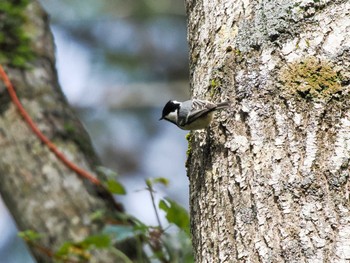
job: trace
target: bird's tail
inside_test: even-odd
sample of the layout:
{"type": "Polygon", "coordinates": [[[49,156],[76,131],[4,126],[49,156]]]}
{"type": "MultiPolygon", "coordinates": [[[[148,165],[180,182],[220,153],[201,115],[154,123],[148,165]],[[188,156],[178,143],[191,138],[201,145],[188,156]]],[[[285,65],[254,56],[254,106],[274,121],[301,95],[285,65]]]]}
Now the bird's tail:
{"type": "Polygon", "coordinates": [[[222,102],[217,104],[216,110],[224,109],[230,107],[231,103],[228,101],[224,102],[222,102]]]}

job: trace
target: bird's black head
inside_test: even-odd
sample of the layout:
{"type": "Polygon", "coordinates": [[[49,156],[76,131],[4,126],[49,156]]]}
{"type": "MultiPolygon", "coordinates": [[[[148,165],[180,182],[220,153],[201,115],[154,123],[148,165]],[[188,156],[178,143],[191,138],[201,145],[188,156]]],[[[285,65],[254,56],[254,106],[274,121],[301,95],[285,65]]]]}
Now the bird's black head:
{"type": "Polygon", "coordinates": [[[177,111],[175,110],[179,109],[180,103],[176,101],[171,100],[169,101],[168,101],[164,107],[162,113],[162,117],[158,120],[161,120],[165,118],[165,117],[171,113],[177,111]]]}

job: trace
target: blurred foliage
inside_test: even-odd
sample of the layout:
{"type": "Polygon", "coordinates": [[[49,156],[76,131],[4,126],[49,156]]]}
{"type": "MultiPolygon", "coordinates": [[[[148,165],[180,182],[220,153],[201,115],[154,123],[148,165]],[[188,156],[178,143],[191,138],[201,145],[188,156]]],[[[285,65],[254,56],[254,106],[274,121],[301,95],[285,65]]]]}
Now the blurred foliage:
{"type": "MultiPolygon", "coordinates": [[[[143,240],[140,246],[147,248],[146,251],[150,251],[145,255],[153,262],[175,263],[179,262],[190,263],[194,262],[191,243],[190,230],[190,224],[189,215],[186,209],[172,199],[166,197],[159,200],[159,208],[165,212],[168,225],[164,230],[159,221],[159,226],[149,226],[138,219],[130,216],[127,221],[133,222],[132,225],[119,224],[115,225],[106,225],[103,233],[108,234],[111,236],[114,243],[119,243],[131,239],[143,240]],[[166,230],[173,226],[177,226],[179,231],[168,233],[166,230]]],[[[154,202],[153,194],[155,193],[155,187],[159,184],[165,186],[169,186],[169,181],[165,178],[160,177],[156,178],[150,178],[146,180],[146,190],[150,192],[152,197],[152,202],[154,202]]],[[[159,220],[159,216],[156,206],[153,204],[155,214],[159,220]]]]}
{"type": "MultiPolygon", "coordinates": [[[[57,262],[89,262],[92,256],[91,254],[92,250],[107,249],[117,257],[120,262],[133,262],[129,257],[116,247],[133,239],[132,246],[138,246],[135,251],[142,251],[133,256],[133,260],[137,258],[136,262],[152,262],[175,263],[181,262],[186,263],[190,263],[194,262],[191,244],[189,226],[190,222],[188,212],[183,207],[173,200],[169,198],[161,198],[159,202],[159,208],[166,212],[166,218],[169,224],[165,230],[161,225],[155,226],[151,226],[132,216],[125,214],[118,215],[118,219],[111,222],[110,218],[107,218],[103,211],[97,211],[91,215],[91,219],[95,220],[108,222],[105,225],[101,233],[89,236],[83,240],[78,242],[68,241],[64,242],[58,250],[54,252],[48,248],[41,246],[40,239],[45,235],[31,230],[20,232],[17,234],[30,245],[35,247],[41,251],[45,251],[46,255],[50,256],[57,262]],[[166,232],[173,226],[177,226],[180,231],[166,232]]],[[[156,184],[169,185],[168,180],[164,178],[146,179],[147,191],[153,191],[156,184]]],[[[154,207],[156,215],[158,213],[157,208],[154,207]]]]}
{"type": "Polygon", "coordinates": [[[117,180],[118,174],[112,170],[108,168],[102,166],[98,166],[97,168],[97,172],[101,175],[103,175],[106,179],[106,181],[104,183],[106,187],[112,194],[121,195],[125,195],[126,193],[126,191],[123,185],[117,180]]]}
{"type": "Polygon", "coordinates": [[[79,260],[79,262],[88,262],[91,257],[89,251],[93,249],[108,249],[111,245],[110,236],[103,234],[97,235],[89,236],[85,239],[79,242],[65,242],[58,250],[54,255],[55,258],[62,262],[75,260],[79,260]]]}
{"type": "Polygon", "coordinates": [[[117,181],[113,180],[109,180],[105,183],[107,184],[107,188],[112,194],[125,195],[126,193],[126,191],[123,185],[117,181]]]}
{"type": "Polygon", "coordinates": [[[29,242],[36,241],[43,237],[44,236],[32,230],[25,230],[27,231],[22,231],[18,233],[18,236],[25,240],[25,241],[29,242]]]}
{"type": "Polygon", "coordinates": [[[175,224],[177,226],[182,230],[189,236],[190,236],[190,220],[188,212],[183,207],[173,200],[169,198],[164,198],[166,199],[162,199],[159,203],[159,208],[166,212],[166,219],[167,219],[169,223],[175,224]]]}

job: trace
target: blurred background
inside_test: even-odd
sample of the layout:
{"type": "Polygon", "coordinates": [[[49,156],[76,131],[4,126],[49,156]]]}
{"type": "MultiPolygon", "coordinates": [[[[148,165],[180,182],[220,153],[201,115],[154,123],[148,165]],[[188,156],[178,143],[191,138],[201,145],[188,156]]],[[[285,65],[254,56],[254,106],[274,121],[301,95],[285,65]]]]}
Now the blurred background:
{"type": "MultiPolygon", "coordinates": [[[[61,86],[70,103],[77,113],[91,136],[95,148],[105,166],[117,172],[127,191],[127,196],[117,197],[124,205],[128,213],[134,215],[148,224],[156,225],[156,219],[149,194],[145,189],[145,179],[152,177],[167,177],[170,181],[169,187],[157,189],[157,197],[169,196],[188,208],[188,181],[185,168],[187,142],[185,138],[186,133],[169,123],[158,121],[163,106],[170,99],[183,100],[189,98],[188,69],[188,52],[186,38],[186,20],[183,0],[84,0],[40,0],[42,4],[51,17],[51,26],[56,44],[57,66],[61,86]]],[[[4,204],[0,201],[0,253],[1,263],[29,263],[34,262],[26,250],[25,245],[17,236],[17,230],[4,204]]]]}

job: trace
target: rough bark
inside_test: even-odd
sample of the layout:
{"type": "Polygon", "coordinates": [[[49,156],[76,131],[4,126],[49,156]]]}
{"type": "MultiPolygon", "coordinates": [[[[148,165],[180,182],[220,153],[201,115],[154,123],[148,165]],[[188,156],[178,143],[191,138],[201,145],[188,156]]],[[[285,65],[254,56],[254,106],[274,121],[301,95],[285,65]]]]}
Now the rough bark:
{"type": "MultiPolygon", "coordinates": [[[[43,246],[54,251],[67,241],[80,241],[90,235],[96,234],[101,230],[102,224],[91,220],[92,213],[103,210],[107,213],[115,211],[113,200],[100,198],[103,191],[80,177],[65,166],[37,138],[22,119],[1,82],[0,87],[0,175],[1,179],[0,190],[1,195],[14,218],[20,230],[32,230],[44,235],[38,242],[43,246]]],[[[23,105],[42,131],[49,137],[70,160],[89,171],[93,170],[97,162],[88,136],[68,105],[60,89],[55,69],[54,50],[52,38],[48,25],[47,17],[36,1],[31,1],[25,10],[26,18],[26,30],[31,39],[31,47],[36,57],[23,69],[7,66],[6,69],[16,88],[17,93],[23,105]]],[[[31,246],[33,254],[38,262],[50,262],[54,260],[31,246]]],[[[92,258],[90,262],[111,262],[112,258],[104,252],[100,252],[92,258]]]]}
{"type": "Polygon", "coordinates": [[[350,68],[350,1],[237,0],[196,1],[186,0],[188,18],[188,34],[190,49],[191,84],[193,97],[218,101],[231,99],[232,109],[217,114],[216,120],[207,131],[194,132],[191,137],[188,164],[190,187],[191,224],[196,262],[344,262],[350,260],[349,163],[350,153],[350,102],[349,98],[350,68]]]}

